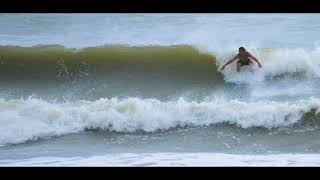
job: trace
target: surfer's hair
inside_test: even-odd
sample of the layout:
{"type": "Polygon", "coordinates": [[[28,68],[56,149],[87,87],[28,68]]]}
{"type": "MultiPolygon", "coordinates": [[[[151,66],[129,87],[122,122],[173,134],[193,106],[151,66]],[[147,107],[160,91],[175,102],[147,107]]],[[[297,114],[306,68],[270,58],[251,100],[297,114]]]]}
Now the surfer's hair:
{"type": "Polygon", "coordinates": [[[239,50],[240,52],[240,50],[245,51],[247,50],[243,47],[240,47],[239,50]]]}

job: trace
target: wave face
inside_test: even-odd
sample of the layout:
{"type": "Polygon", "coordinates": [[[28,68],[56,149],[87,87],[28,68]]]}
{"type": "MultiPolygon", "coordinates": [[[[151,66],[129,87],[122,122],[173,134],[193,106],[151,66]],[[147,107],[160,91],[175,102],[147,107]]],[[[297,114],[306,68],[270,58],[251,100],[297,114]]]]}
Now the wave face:
{"type": "MultiPolygon", "coordinates": [[[[25,47],[13,46],[0,46],[1,62],[0,73],[1,79],[20,80],[62,80],[89,77],[96,77],[100,75],[105,75],[120,80],[131,78],[136,80],[149,78],[155,81],[161,79],[170,80],[178,82],[185,81],[196,82],[194,81],[211,82],[220,82],[224,79],[244,78],[248,77],[247,71],[239,75],[235,71],[235,65],[230,65],[223,73],[217,68],[223,64],[235,54],[228,54],[218,58],[217,55],[190,45],[154,46],[141,46],[113,45],[94,47],[79,49],[66,48],[61,45],[42,45],[40,46],[25,47]]],[[[320,78],[320,64],[318,60],[320,57],[320,49],[313,49],[309,50],[298,48],[286,49],[254,48],[250,50],[262,62],[263,68],[259,69],[254,65],[254,78],[249,76],[249,81],[260,81],[281,76],[292,75],[297,75],[312,78],[320,78]]]]}
{"type": "Polygon", "coordinates": [[[176,101],[163,102],[156,99],[144,99],[132,98],[121,100],[116,98],[108,99],[102,99],[95,101],[85,101],[83,100],[71,103],[50,103],[40,100],[31,98],[27,100],[0,100],[1,111],[0,130],[0,144],[17,143],[35,139],[83,131],[87,129],[101,129],[119,132],[135,132],[141,130],[147,132],[153,132],[177,127],[194,126],[207,126],[222,123],[232,124],[244,128],[256,127],[273,128],[282,127],[295,124],[301,120],[316,117],[319,112],[320,100],[312,98],[307,100],[302,100],[291,102],[261,101],[253,102],[244,102],[236,100],[220,102],[190,102],[183,99],[176,101]]]}
{"type": "Polygon", "coordinates": [[[95,77],[98,75],[112,76],[112,78],[119,79],[129,77],[136,80],[149,78],[155,81],[162,79],[180,81],[207,81],[222,80],[222,75],[216,71],[217,68],[214,56],[206,53],[202,53],[193,47],[185,45],[169,46],[151,46],[133,47],[122,45],[115,45],[77,49],[66,48],[59,45],[50,45],[46,46],[21,47],[9,46],[0,46],[1,62],[1,79],[28,80],[62,80],[70,78],[79,78],[89,76],[95,77]]]}

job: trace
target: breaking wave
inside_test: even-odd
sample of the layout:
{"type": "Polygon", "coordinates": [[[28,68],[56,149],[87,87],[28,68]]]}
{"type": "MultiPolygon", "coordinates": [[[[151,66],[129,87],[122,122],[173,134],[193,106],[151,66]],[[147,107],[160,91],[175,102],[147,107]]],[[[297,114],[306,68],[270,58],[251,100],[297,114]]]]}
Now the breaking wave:
{"type": "Polygon", "coordinates": [[[308,116],[317,116],[320,105],[320,99],[314,98],[289,102],[281,102],[264,100],[253,102],[244,102],[239,100],[202,102],[187,101],[182,98],[176,101],[160,101],[156,99],[149,99],[129,98],[121,100],[116,98],[109,99],[105,98],[94,101],[88,101],[80,100],[75,102],[59,103],[49,103],[40,99],[31,98],[24,100],[0,100],[0,145],[24,142],[24,141],[47,137],[79,132],[89,129],[100,129],[119,132],[134,132],[138,131],[153,132],[160,130],[165,130],[176,127],[193,126],[207,126],[222,123],[232,124],[244,128],[257,127],[274,128],[292,125],[297,123],[308,116]]]}
{"type": "MultiPolygon", "coordinates": [[[[220,83],[224,79],[242,78],[235,71],[235,66],[231,65],[222,73],[217,66],[220,66],[234,55],[231,53],[221,55],[217,52],[209,52],[190,45],[154,46],[138,46],[116,45],[110,45],[78,49],[66,48],[60,45],[40,45],[31,47],[9,46],[0,46],[0,78],[18,81],[25,80],[58,80],[72,78],[81,78],[104,74],[121,81],[126,75],[136,79],[151,78],[156,81],[160,79],[168,81],[196,81],[220,83]]],[[[258,70],[257,66],[253,66],[254,72],[254,76],[249,81],[260,81],[288,75],[301,76],[309,78],[320,78],[320,49],[314,49],[308,50],[299,48],[291,49],[283,49],[251,48],[250,51],[262,62],[263,68],[258,70]]],[[[242,79],[248,78],[245,74],[242,79]]]]}

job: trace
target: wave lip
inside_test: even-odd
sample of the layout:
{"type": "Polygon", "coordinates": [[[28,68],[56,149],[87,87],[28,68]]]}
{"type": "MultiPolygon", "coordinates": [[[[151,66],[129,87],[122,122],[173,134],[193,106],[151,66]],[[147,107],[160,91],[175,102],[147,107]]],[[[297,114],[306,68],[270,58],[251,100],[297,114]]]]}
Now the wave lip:
{"type": "Polygon", "coordinates": [[[306,113],[313,111],[318,115],[320,104],[320,100],[315,98],[290,102],[261,101],[253,102],[244,102],[236,100],[221,102],[189,102],[181,98],[177,101],[169,101],[165,102],[154,99],[147,99],[131,98],[120,100],[116,98],[108,99],[104,98],[94,101],[86,101],[82,100],[74,102],[60,103],[49,103],[38,99],[30,98],[26,100],[0,100],[0,145],[24,142],[28,140],[84,131],[86,129],[101,129],[120,132],[135,132],[139,130],[150,132],[168,129],[179,126],[206,126],[221,123],[225,123],[234,124],[242,128],[257,127],[273,128],[286,126],[294,124],[301,120],[306,113]]]}

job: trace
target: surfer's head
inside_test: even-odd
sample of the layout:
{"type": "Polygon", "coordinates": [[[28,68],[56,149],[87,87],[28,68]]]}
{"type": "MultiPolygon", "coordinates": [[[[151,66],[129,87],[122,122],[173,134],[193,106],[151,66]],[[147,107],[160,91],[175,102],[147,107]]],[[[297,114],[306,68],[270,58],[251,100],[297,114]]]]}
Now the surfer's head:
{"type": "Polygon", "coordinates": [[[244,52],[247,50],[243,47],[240,47],[239,49],[239,53],[244,52]]]}

